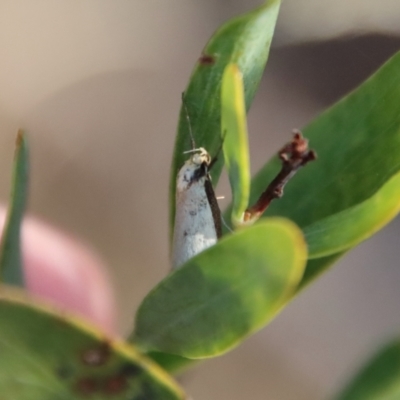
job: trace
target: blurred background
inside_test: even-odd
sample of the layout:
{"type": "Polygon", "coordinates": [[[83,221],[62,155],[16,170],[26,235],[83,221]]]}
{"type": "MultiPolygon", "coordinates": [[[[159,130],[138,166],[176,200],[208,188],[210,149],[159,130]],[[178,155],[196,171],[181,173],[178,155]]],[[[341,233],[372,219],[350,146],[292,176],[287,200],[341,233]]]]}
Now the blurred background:
{"type": "MultiPolygon", "coordinates": [[[[193,66],[204,45],[215,29],[226,20],[259,4],[253,0],[203,0],[199,2],[183,0],[35,0],[0,0],[0,200],[7,201],[15,136],[19,126],[29,131],[32,150],[32,182],[30,209],[32,213],[73,234],[98,251],[108,264],[119,303],[121,332],[128,332],[132,326],[134,312],[142,298],[168,271],[168,178],[181,92],[185,88],[193,66]]],[[[300,295],[273,323],[227,355],[204,363],[182,377],[182,383],[194,399],[313,400],[328,398],[340,388],[376,347],[400,332],[400,274],[398,250],[400,222],[397,218],[382,232],[353,251],[300,295]]],[[[254,172],[288,139],[293,128],[301,128],[321,111],[359,84],[400,48],[400,3],[396,0],[356,0],[350,1],[284,0],[269,63],[249,116],[252,168],[254,172]]],[[[217,194],[229,194],[229,188],[223,181],[217,194]]]]}

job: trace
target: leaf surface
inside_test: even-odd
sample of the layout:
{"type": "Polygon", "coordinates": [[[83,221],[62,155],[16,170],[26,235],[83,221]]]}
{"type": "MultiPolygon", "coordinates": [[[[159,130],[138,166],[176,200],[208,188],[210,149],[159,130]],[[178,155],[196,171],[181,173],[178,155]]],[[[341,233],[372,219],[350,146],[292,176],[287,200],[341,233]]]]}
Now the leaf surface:
{"type": "Polygon", "coordinates": [[[378,231],[390,221],[399,213],[400,207],[400,172],[391,178],[381,189],[368,199],[355,206],[349,208],[331,216],[316,222],[306,227],[304,231],[309,250],[309,258],[315,258],[324,257],[339,252],[343,251],[355,246],[362,241],[368,238],[378,231]]]}
{"type": "Polygon", "coordinates": [[[243,221],[243,215],[248,206],[249,195],[250,191],[250,165],[246,113],[243,82],[242,75],[238,67],[234,64],[229,64],[225,69],[222,80],[221,99],[221,125],[223,141],[223,150],[225,163],[228,173],[232,194],[233,201],[231,219],[233,226],[239,226],[243,221]]]}

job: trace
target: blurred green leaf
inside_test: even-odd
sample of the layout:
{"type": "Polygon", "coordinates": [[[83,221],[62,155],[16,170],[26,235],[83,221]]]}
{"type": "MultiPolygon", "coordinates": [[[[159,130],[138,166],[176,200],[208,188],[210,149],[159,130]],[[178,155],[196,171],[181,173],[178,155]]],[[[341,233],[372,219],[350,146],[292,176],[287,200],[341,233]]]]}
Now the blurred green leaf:
{"type": "Polygon", "coordinates": [[[400,399],[400,338],[387,346],[376,355],[359,373],[355,378],[336,399],[339,400],[396,400],[400,399]]]}
{"type": "Polygon", "coordinates": [[[190,359],[177,355],[169,354],[160,352],[150,351],[151,352],[145,353],[147,357],[151,358],[154,361],[164,369],[170,373],[175,375],[183,373],[186,369],[193,366],[197,361],[190,359]]]}
{"type": "Polygon", "coordinates": [[[233,203],[231,219],[234,226],[239,226],[243,221],[243,215],[248,206],[249,195],[250,191],[250,166],[246,115],[242,74],[236,64],[229,64],[225,69],[222,80],[221,97],[221,125],[223,140],[223,148],[225,164],[227,169],[232,192],[233,203]]]}
{"type": "MultiPolygon", "coordinates": [[[[264,217],[275,215],[283,216],[291,219],[306,231],[316,225],[322,231],[332,228],[329,240],[322,240],[324,247],[322,254],[332,254],[343,248],[349,248],[363,239],[395,215],[397,198],[385,199],[378,194],[379,189],[393,191],[393,196],[399,196],[394,186],[383,188],[386,183],[400,171],[400,114],[397,107],[400,102],[400,52],[393,57],[362,85],[318,117],[304,129],[304,134],[310,141],[310,147],[316,150],[319,159],[301,170],[287,186],[283,198],[273,202],[264,217]],[[378,214],[370,218],[364,211],[380,198],[381,215],[385,219],[382,224],[378,222],[378,214]],[[348,217],[354,218],[359,227],[347,225],[341,231],[335,223],[335,216],[344,223],[345,209],[348,217]],[[350,243],[346,245],[340,235],[346,235],[350,243]],[[369,203],[365,203],[366,209],[360,204],[371,199],[369,203]],[[368,230],[367,235],[363,228],[368,230]]],[[[275,157],[252,179],[250,203],[254,202],[280,169],[280,161],[275,157]]],[[[314,277],[318,274],[317,267],[322,271],[330,264],[315,260],[312,264],[314,277]]],[[[315,257],[318,252],[315,243],[310,244],[315,257]]],[[[229,215],[231,209],[227,209],[225,216],[229,215]]],[[[281,143],[288,141],[286,135],[281,143]]],[[[309,275],[307,266],[305,276],[309,275]]]]}
{"type": "Polygon", "coordinates": [[[117,339],[113,339],[73,318],[37,304],[33,299],[13,290],[2,287],[0,293],[0,391],[2,400],[42,400],[69,399],[73,400],[87,398],[99,400],[140,400],[144,399],[165,400],[177,400],[185,398],[183,392],[169,376],[155,364],[140,354],[132,347],[117,339]]]}
{"type": "MultiPolygon", "coordinates": [[[[188,86],[185,92],[185,99],[196,145],[206,148],[211,155],[215,156],[218,148],[221,143],[221,102],[220,98],[222,74],[226,66],[231,63],[237,64],[243,75],[245,91],[246,106],[248,110],[259,84],[268,56],[270,46],[280,5],[280,0],[269,0],[265,4],[254,10],[229,21],[216,31],[204,49],[194,69],[188,86]]],[[[190,137],[189,128],[184,108],[181,107],[177,138],[175,145],[170,181],[170,225],[172,233],[174,223],[176,180],[177,172],[186,159],[183,152],[190,149],[190,137]]],[[[222,159],[213,167],[212,175],[215,185],[217,181],[222,168],[222,159]]]]}
{"type": "Polygon", "coordinates": [[[368,199],[357,205],[314,223],[306,227],[304,231],[309,251],[309,258],[315,258],[324,257],[351,248],[371,236],[378,231],[396,216],[400,209],[400,172],[391,178],[386,184],[372,196],[368,199]]]}
{"type": "Polygon", "coordinates": [[[8,209],[6,223],[2,235],[0,247],[0,267],[1,281],[5,283],[13,285],[24,286],[24,281],[22,260],[21,247],[21,227],[27,200],[29,163],[28,156],[28,146],[24,131],[19,131],[17,136],[12,183],[11,197],[8,209]]]}
{"type": "Polygon", "coordinates": [[[302,276],[307,255],[305,244],[301,231],[290,221],[282,219],[270,219],[239,231],[222,239],[218,243],[187,262],[183,267],[168,276],[146,296],[138,311],[132,341],[145,351],[159,351],[194,359],[214,356],[225,352],[239,343],[247,336],[267,323],[294,292],[302,276]]]}

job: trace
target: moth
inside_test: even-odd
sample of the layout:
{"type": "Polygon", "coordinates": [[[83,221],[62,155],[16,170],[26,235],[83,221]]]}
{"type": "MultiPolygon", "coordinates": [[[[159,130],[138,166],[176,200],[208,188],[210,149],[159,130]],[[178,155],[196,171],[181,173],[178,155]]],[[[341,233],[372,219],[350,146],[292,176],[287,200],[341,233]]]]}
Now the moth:
{"type": "Polygon", "coordinates": [[[222,221],[220,209],[214,192],[209,171],[215,161],[205,149],[201,148],[190,150],[192,154],[179,171],[177,176],[176,197],[176,209],[172,251],[172,267],[177,268],[189,259],[209,247],[215,244],[222,235],[222,221]]]}

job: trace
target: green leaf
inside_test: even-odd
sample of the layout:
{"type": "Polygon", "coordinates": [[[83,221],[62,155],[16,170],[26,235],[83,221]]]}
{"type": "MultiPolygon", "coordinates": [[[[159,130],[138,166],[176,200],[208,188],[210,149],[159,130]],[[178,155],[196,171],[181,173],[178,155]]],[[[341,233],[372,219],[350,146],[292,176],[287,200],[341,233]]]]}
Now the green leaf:
{"type": "MultiPolygon", "coordinates": [[[[380,197],[378,190],[397,190],[392,186],[384,188],[385,184],[400,171],[400,114],[397,107],[400,102],[400,52],[392,58],[362,85],[325,112],[304,129],[304,134],[310,141],[310,147],[316,150],[319,159],[302,169],[287,186],[283,198],[272,203],[264,216],[278,215],[290,218],[306,231],[318,223],[319,230],[324,230],[324,219],[327,224],[326,231],[335,226],[335,214],[344,224],[345,214],[338,214],[347,210],[347,217],[357,218],[360,229],[346,225],[342,232],[336,225],[329,240],[325,240],[322,254],[332,254],[343,248],[349,248],[365,238],[378,227],[379,214],[369,217],[365,211],[375,201],[380,197]],[[346,244],[339,236],[345,234],[350,242],[346,244]],[[357,209],[352,208],[370,199],[371,203],[366,203],[357,209]],[[368,222],[362,218],[371,218],[368,222]]],[[[275,157],[252,179],[250,203],[254,202],[280,169],[280,161],[275,157]]],[[[379,213],[386,216],[386,223],[395,213],[397,198],[389,200],[381,199],[379,213]]],[[[322,271],[326,267],[325,262],[318,263],[322,271]]],[[[313,247],[312,252],[316,255],[320,251],[313,247]]],[[[287,141],[286,135],[282,140],[282,144],[287,141]]],[[[315,269],[313,274],[319,274],[315,269]]],[[[230,213],[229,208],[225,215],[230,213]]]]}
{"type": "Polygon", "coordinates": [[[0,246],[0,267],[1,281],[13,285],[24,286],[24,281],[20,237],[20,231],[27,200],[29,163],[28,156],[28,147],[26,138],[23,132],[19,131],[17,137],[12,184],[11,198],[0,246]]]}
{"type": "Polygon", "coordinates": [[[234,226],[239,226],[243,221],[243,215],[248,206],[249,195],[250,191],[250,168],[247,127],[245,102],[244,97],[244,91],[242,75],[236,64],[229,64],[225,69],[222,80],[221,97],[221,125],[223,140],[223,148],[225,164],[228,174],[232,191],[233,203],[231,219],[234,226]]]}
{"type": "Polygon", "coordinates": [[[183,392],[169,376],[155,364],[143,356],[133,347],[99,332],[77,320],[38,304],[33,299],[13,290],[2,287],[0,293],[0,388],[1,398],[5,400],[71,400],[88,398],[99,400],[142,400],[146,399],[163,400],[177,400],[185,398],[183,392]]]}
{"type": "MultiPolygon", "coordinates": [[[[270,0],[260,7],[250,12],[229,21],[220,28],[212,37],[206,46],[194,69],[188,86],[185,92],[185,99],[196,145],[206,148],[211,155],[215,156],[221,142],[221,102],[220,98],[222,74],[227,65],[233,63],[237,64],[243,75],[245,91],[246,106],[248,110],[259,84],[268,56],[280,4],[280,0],[270,0]]],[[[190,150],[190,136],[188,123],[184,107],[181,107],[179,123],[171,171],[170,186],[170,225],[172,233],[174,223],[176,180],[177,173],[185,161],[184,151],[190,150]]],[[[222,159],[213,167],[212,174],[213,179],[216,184],[222,168],[222,159]]]]}
{"type": "Polygon", "coordinates": [[[150,358],[154,361],[164,369],[170,373],[175,375],[183,373],[186,369],[193,366],[197,362],[194,360],[182,357],[178,355],[174,355],[160,352],[149,352],[144,354],[150,358]]]}
{"type": "Polygon", "coordinates": [[[309,251],[309,258],[315,258],[324,257],[335,253],[340,252],[355,246],[378,231],[396,216],[400,210],[400,172],[391,178],[386,184],[372,196],[363,202],[338,213],[307,226],[304,231],[309,251]]]}
{"type": "Polygon", "coordinates": [[[216,356],[237,345],[247,336],[260,328],[273,318],[280,308],[294,292],[302,276],[307,255],[304,241],[301,231],[290,221],[282,219],[271,219],[239,231],[222,239],[218,243],[187,262],[184,266],[167,277],[146,296],[138,311],[132,341],[145,351],[158,351],[194,359],[216,356]]]}
{"type": "Polygon", "coordinates": [[[400,338],[387,346],[376,355],[360,372],[355,378],[337,398],[337,400],[396,400],[400,399],[400,338]]]}

